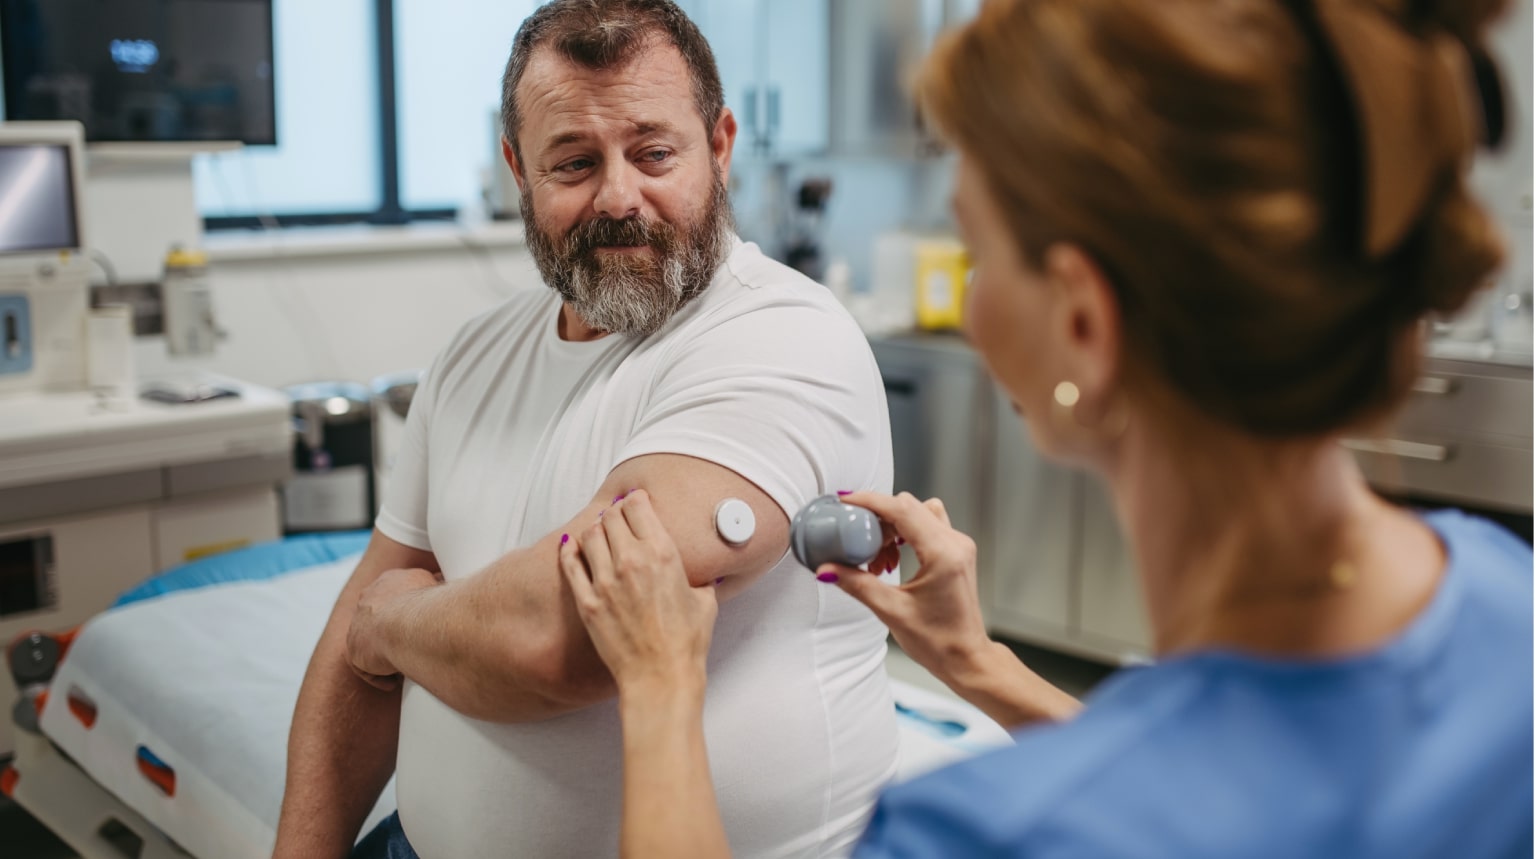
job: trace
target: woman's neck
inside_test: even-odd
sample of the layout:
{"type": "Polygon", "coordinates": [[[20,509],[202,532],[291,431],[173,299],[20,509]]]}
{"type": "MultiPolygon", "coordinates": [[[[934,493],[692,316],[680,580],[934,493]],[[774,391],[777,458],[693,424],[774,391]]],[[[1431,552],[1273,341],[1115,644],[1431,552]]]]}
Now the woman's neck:
{"type": "Polygon", "coordinates": [[[1108,475],[1128,538],[1133,545],[1160,656],[1219,646],[1279,657],[1313,658],[1346,655],[1372,649],[1404,628],[1432,598],[1446,559],[1436,536],[1419,520],[1382,502],[1368,488],[1349,455],[1335,442],[1273,443],[1215,429],[1197,445],[1186,440],[1161,444],[1155,433],[1127,432],[1108,475]]]}

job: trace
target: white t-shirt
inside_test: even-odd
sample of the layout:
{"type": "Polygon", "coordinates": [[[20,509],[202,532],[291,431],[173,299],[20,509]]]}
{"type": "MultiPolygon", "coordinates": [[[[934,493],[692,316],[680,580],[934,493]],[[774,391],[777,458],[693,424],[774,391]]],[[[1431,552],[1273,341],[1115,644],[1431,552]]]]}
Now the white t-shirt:
{"type": "MultiPolygon", "coordinates": [[[[434,553],[448,580],[472,575],[508,552],[541,539],[586,505],[616,465],[637,456],[680,453],[724,466],[759,486],[790,516],[813,497],[841,489],[891,490],[892,466],[887,407],[878,368],[859,328],[826,289],[738,241],[707,290],[650,337],[609,336],[592,342],[566,342],[556,336],[560,299],[550,290],[528,291],[467,324],[436,361],[418,389],[378,529],[398,542],[434,553]]],[[[738,857],[845,855],[866,819],[875,794],[895,771],[897,744],[894,714],[883,665],[885,629],[866,609],[786,556],[775,569],[721,607],[708,666],[705,730],[714,782],[732,848],[738,857]]],[[[612,700],[537,724],[501,725],[466,718],[409,682],[404,691],[396,790],[406,834],[423,859],[612,856],[617,850],[622,795],[620,723],[612,700]]]]}

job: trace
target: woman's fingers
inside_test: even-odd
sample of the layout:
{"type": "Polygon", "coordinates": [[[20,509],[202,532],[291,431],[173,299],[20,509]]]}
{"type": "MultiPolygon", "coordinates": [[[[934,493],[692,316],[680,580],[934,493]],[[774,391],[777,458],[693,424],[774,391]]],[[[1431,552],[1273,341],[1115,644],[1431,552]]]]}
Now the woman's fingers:
{"type": "Polygon", "coordinates": [[[935,497],[927,500],[923,502],[923,506],[929,510],[946,528],[952,527],[951,522],[944,504],[942,500],[935,497]]]}
{"type": "Polygon", "coordinates": [[[916,548],[925,541],[935,539],[950,530],[950,524],[941,502],[936,499],[931,500],[932,506],[905,492],[895,496],[889,496],[871,492],[856,492],[839,498],[844,502],[871,510],[880,518],[894,526],[898,535],[904,538],[916,548]]]}
{"type": "Polygon", "coordinates": [[[623,497],[621,502],[616,505],[624,520],[636,539],[643,541],[670,537],[656,514],[649,495],[645,490],[634,490],[623,497]]]}
{"type": "Polygon", "coordinates": [[[875,557],[867,566],[871,573],[881,574],[899,568],[901,555],[899,547],[893,543],[883,546],[875,557]]]}
{"type": "Polygon", "coordinates": [[[586,565],[582,560],[576,542],[570,540],[568,535],[564,535],[558,554],[560,568],[571,588],[577,605],[591,605],[595,599],[589,572],[586,565]]]}
{"type": "Polygon", "coordinates": [[[578,549],[586,565],[591,582],[595,583],[612,581],[614,577],[613,556],[609,541],[609,535],[601,518],[600,519],[583,533],[578,549]]]}

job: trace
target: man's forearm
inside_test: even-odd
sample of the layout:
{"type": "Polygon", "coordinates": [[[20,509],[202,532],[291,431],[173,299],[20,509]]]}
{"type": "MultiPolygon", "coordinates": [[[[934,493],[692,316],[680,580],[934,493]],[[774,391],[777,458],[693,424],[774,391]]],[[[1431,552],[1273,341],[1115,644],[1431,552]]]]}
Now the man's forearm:
{"type": "Polygon", "coordinates": [[[406,678],[418,683],[451,708],[472,718],[505,723],[537,721],[576,710],[614,695],[611,679],[585,634],[571,635],[568,630],[581,627],[567,600],[554,600],[544,582],[529,582],[524,565],[536,564],[542,544],[511,554],[469,579],[418,590],[395,601],[382,625],[381,633],[388,658],[406,678]]]}
{"type": "Polygon", "coordinates": [[[348,667],[345,650],[345,625],[333,617],[313,656],[297,702],[288,745],[287,779],[274,859],[309,859],[347,856],[364,821],[394,769],[400,719],[400,693],[377,690],[358,679],[348,667]]]}

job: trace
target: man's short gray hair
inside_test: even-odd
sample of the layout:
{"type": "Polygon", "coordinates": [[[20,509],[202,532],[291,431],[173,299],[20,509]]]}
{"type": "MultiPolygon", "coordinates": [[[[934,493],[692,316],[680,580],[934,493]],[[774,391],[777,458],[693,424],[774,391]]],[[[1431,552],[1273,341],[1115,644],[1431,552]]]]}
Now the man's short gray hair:
{"type": "Polygon", "coordinates": [[[503,78],[501,119],[503,132],[520,164],[522,157],[517,136],[522,120],[516,93],[530,59],[537,49],[548,44],[564,58],[589,69],[604,70],[619,67],[647,47],[652,36],[661,36],[680,52],[690,71],[690,81],[696,107],[707,133],[712,131],[725,105],[716,61],[706,39],[687,15],[671,0],[553,0],[539,7],[518,29],[503,78]]]}

